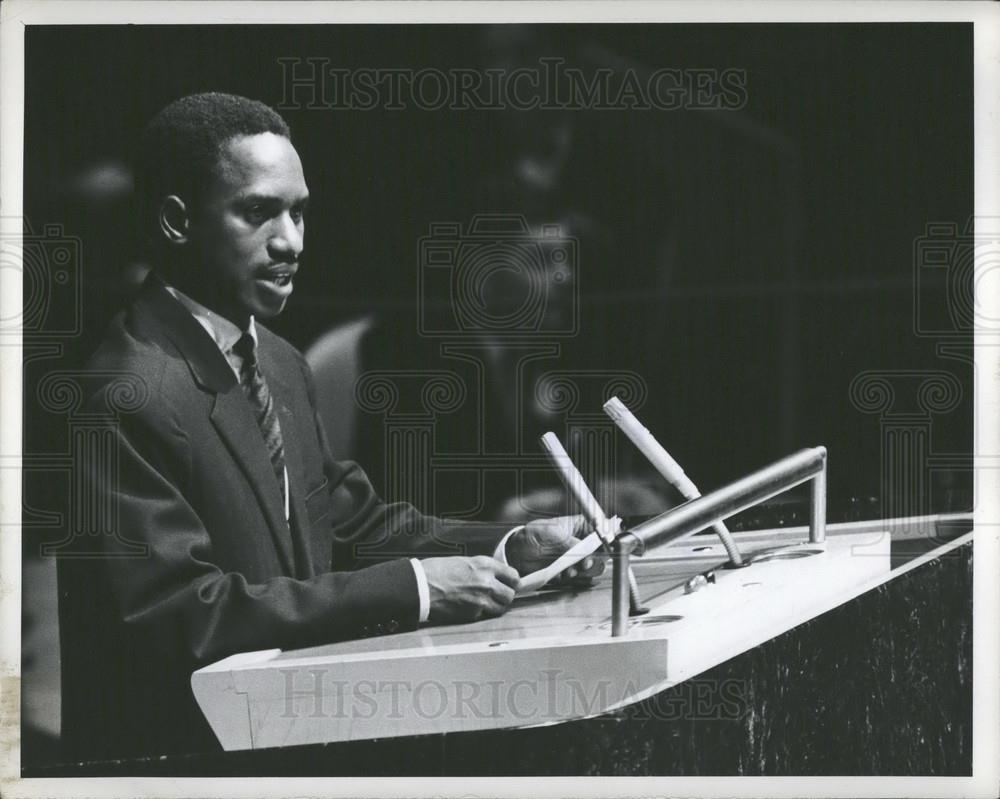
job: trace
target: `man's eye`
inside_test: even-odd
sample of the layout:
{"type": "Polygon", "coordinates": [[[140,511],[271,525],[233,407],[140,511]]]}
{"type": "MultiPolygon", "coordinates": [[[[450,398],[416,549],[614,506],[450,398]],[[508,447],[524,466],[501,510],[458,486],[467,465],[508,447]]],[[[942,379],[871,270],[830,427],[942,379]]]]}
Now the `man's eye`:
{"type": "Polygon", "coordinates": [[[292,208],[290,212],[291,217],[294,222],[299,223],[304,219],[305,211],[303,208],[292,208]]]}
{"type": "Polygon", "coordinates": [[[268,219],[268,215],[264,207],[260,205],[255,205],[249,207],[246,211],[246,219],[252,223],[259,224],[268,219]]]}

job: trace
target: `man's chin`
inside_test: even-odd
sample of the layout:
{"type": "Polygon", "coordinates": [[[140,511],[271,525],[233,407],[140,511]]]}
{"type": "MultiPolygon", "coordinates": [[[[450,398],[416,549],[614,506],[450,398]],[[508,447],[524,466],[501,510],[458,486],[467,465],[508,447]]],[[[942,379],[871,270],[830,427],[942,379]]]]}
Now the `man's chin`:
{"type": "Polygon", "coordinates": [[[250,302],[245,303],[246,314],[252,314],[255,319],[266,320],[276,317],[284,311],[287,301],[291,294],[291,285],[279,291],[266,284],[266,281],[256,281],[257,285],[250,302]]]}
{"type": "Polygon", "coordinates": [[[261,320],[272,319],[282,313],[288,303],[288,296],[280,297],[271,292],[265,290],[254,292],[253,296],[248,298],[248,301],[242,304],[242,310],[245,316],[261,320]]]}
{"type": "Polygon", "coordinates": [[[260,306],[251,311],[250,312],[256,320],[264,321],[275,318],[281,314],[284,310],[286,303],[283,302],[279,307],[264,306],[260,306]]]}

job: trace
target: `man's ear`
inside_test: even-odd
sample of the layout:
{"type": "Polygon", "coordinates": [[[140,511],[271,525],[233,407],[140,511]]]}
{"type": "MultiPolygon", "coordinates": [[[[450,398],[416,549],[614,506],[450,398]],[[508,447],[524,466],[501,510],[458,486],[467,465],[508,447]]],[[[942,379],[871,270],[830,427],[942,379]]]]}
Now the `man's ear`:
{"type": "Polygon", "coordinates": [[[164,198],[159,208],[158,221],[161,232],[169,243],[178,245],[187,243],[189,235],[190,221],[187,208],[183,200],[174,194],[164,198]]]}

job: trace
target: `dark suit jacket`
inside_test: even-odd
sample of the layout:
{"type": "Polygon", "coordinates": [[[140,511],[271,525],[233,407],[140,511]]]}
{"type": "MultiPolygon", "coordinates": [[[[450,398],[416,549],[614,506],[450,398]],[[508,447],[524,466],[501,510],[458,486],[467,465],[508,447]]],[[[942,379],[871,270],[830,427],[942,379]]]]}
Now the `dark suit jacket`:
{"type": "Polygon", "coordinates": [[[309,367],[293,347],[258,324],[259,360],[278,409],[290,483],[290,525],[285,522],[280,491],[261,435],[239,383],[212,338],[154,276],[126,312],[115,319],[89,367],[99,378],[85,406],[90,414],[108,414],[112,376],[128,373],[143,397],[140,408],[113,415],[119,478],[95,484],[94,453],[81,467],[103,513],[118,514],[116,523],[100,522],[99,558],[63,559],[60,569],[64,691],[63,733],[70,757],[93,758],[198,750],[216,745],[191,695],[189,680],[192,670],[233,653],[278,647],[289,648],[414,628],[418,620],[418,594],[413,568],[404,555],[491,554],[507,527],[488,524],[450,523],[422,515],[410,505],[382,503],[359,465],[333,459],[317,414],[309,367]]]}

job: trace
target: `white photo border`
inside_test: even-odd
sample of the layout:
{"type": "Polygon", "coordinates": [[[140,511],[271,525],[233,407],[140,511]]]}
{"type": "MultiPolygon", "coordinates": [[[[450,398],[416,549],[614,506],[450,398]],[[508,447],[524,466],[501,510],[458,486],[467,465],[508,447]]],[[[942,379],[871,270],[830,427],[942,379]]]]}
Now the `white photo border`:
{"type": "MultiPolygon", "coordinates": [[[[976,386],[975,467],[981,472],[975,517],[973,685],[973,777],[824,777],[416,778],[20,778],[21,479],[17,469],[3,469],[0,490],[0,702],[0,793],[8,797],[215,796],[242,797],[303,796],[636,796],[847,797],[876,796],[996,796],[1000,789],[998,731],[1000,727],[1000,641],[998,576],[1000,572],[1000,392],[1000,348],[976,332],[976,375],[989,375],[976,386]]],[[[0,7],[0,220],[15,220],[23,215],[24,28],[28,25],[190,24],[391,23],[401,24],[522,22],[625,23],[754,22],[970,22],[974,25],[975,216],[1000,218],[1000,6],[986,2],[634,2],[323,2],[189,2],[97,2],[93,0],[6,0],[0,7]]],[[[21,457],[22,352],[19,336],[0,346],[0,458],[21,457]]],[[[0,269],[0,319],[21,314],[21,277],[0,269]]],[[[1000,293],[976,296],[986,318],[1000,319],[1000,293]]],[[[17,241],[22,231],[17,227],[0,233],[17,241]]]]}

